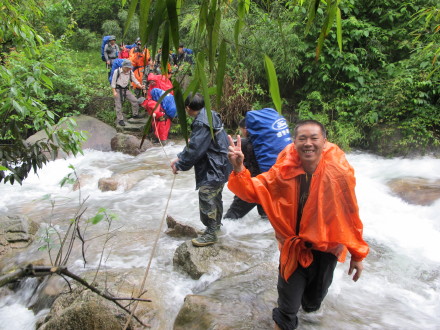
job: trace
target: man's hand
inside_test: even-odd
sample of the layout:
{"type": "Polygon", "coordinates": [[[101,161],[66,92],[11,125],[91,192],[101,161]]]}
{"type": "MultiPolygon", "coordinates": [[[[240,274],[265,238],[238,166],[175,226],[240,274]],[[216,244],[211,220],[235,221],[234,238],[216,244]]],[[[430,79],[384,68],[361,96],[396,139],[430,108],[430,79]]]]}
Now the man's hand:
{"type": "Polygon", "coordinates": [[[172,169],[173,173],[174,174],[178,174],[178,169],[177,169],[175,164],[179,161],[179,158],[176,158],[172,160],[170,165],[172,169]]]}
{"type": "Polygon", "coordinates": [[[234,171],[234,172],[238,173],[244,170],[243,162],[244,158],[244,155],[241,150],[241,139],[240,135],[237,135],[237,145],[234,144],[232,137],[228,134],[229,145],[229,149],[228,156],[229,160],[233,167],[234,171]]]}
{"type": "Polygon", "coordinates": [[[353,272],[353,270],[357,270],[356,271],[353,277],[353,281],[357,282],[356,281],[360,278],[363,268],[363,264],[362,261],[354,261],[352,258],[350,262],[350,267],[348,273],[348,275],[351,275],[353,272]]]}

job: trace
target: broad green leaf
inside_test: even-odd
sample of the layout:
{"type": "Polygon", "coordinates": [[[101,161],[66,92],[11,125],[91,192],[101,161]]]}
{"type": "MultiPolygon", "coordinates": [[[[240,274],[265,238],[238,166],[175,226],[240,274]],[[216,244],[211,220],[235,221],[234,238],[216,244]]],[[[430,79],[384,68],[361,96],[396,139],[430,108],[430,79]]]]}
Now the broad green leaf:
{"type": "Polygon", "coordinates": [[[266,55],[264,55],[265,68],[268,80],[270,94],[275,107],[279,114],[283,113],[282,112],[282,103],[280,95],[278,81],[275,68],[271,59],[266,55]]]}
{"type": "Polygon", "coordinates": [[[176,0],[166,0],[167,5],[168,17],[169,18],[171,34],[174,42],[174,46],[176,50],[178,49],[179,45],[179,25],[177,13],[177,4],[176,0]]]}
{"type": "Polygon", "coordinates": [[[0,171],[6,171],[9,169],[5,167],[0,165],[0,171]]]}
{"type": "Polygon", "coordinates": [[[96,214],[94,217],[93,217],[89,219],[89,222],[93,223],[91,224],[96,224],[103,220],[105,215],[101,213],[96,214]]]}
{"type": "Polygon", "coordinates": [[[216,79],[217,95],[217,109],[220,109],[222,95],[224,78],[225,74],[226,66],[227,55],[226,54],[226,43],[224,39],[223,39],[220,46],[220,50],[218,59],[218,63],[216,79]]]}

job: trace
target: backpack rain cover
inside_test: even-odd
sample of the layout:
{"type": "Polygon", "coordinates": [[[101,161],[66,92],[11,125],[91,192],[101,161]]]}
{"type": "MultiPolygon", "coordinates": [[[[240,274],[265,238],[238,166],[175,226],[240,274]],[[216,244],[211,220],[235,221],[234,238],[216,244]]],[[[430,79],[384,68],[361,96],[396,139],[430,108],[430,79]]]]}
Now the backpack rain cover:
{"type": "Polygon", "coordinates": [[[267,172],[275,163],[279,153],[289,144],[292,143],[290,132],[286,119],[275,110],[271,108],[263,108],[265,109],[248,111],[245,118],[246,126],[255,154],[261,172],[267,172]]]}
{"type": "MultiPolygon", "coordinates": [[[[166,115],[172,119],[176,116],[177,112],[177,110],[174,97],[172,94],[167,94],[163,99],[161,103],[162,108],[165,110],[166,115]]],[[[153,88],[151,91],[151,96],[154,101],[157,101],[164,93],[165,92],[161,89],[157,88],[153,88]]]]}

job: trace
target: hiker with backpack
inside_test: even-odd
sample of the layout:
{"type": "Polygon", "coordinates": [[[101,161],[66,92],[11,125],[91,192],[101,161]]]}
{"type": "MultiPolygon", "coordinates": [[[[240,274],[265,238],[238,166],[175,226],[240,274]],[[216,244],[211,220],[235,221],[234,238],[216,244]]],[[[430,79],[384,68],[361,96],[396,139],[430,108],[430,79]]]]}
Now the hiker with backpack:
{"type": "Polygon", "coordinates": [[[132,69],[133,67],[131,61],[127,59],[124,59],[122,65],[122,67],[115,70],[112,77],[111,86],[113,91],[113,95],[115,100],[115,108],[117,119],[118,124],[121,126],[125,126],[124,118],[122,112],[122,104],[126,98],[128,99],[132,106],[132,118],[136,119],[140,118],[138,114],[139,109],[139,105],[135,96],[129,89],[130,85],[130,82],[132,82],[141,89],[145,89],[145,86],[140,83],[139,82],[134,75],[132,69]]]}
{"type": "Polygon", "coordinates": [[[121,51],[119,53],[118,58],[123,59],[128,59],[129,57],[129,49],[127,49],[127,48],[124,44],[123,42],[120,47],[121,51]]]}
{"type": "Polygon", "coordinates": [[[110,36],[106,37],[104,37],[103,41],[105,45],[103,49],[103,53],[104,59],[107,65],[107,68],[111,68],[113,63],[114,59],[118,58],[119,48],[117,44],[116,43],[116,37],[114,36],[110,36]],[[106,38],[109,40],[105,43],[106,38]]]}
{"type": "Polygon", "coordinates": [[[190,65],[194,64],[193,57],[193,51],[190,49],[186,48],[185,49],[183,44],[180,44],[178,50],[178,54],[175,55],[174,62],[175,67],[179,67],[184,63],[189,63],[190,65]]]}
{"type": "Polygon", "coordinates": [[[147,113],[153,117],[152,125],[152,129],[156,138],[162,143],[166,143],[171,125],[171,119],[176,115],[174,99],[172,89],[170,92],[156,108],[157,102],[162,94],[166,91],[173,88],[171,81],[164,75],[156,75],[151,72],[148,76],[148,89],[146,98],[140,98],[138,101],[142,107],[146,109],[147,113]],[[172,96],[173,100],[165,99],[172,96]],[[174,102],[174,112],[172,109],[174,102]]]}
{"type": "MultiPolygon", "coordinates": [[[[141,44],[141,40],[139,38],[136,42],[136,46],[130,50],[129,54],[129,58],[133,66],[133,71],[135,76],[138,81],[142,82],[144,76],[145,68],[149,65],[150,59],[150,55],[149,50],[145,47],[142,48],[141,44]]],[[[135,93],[137,97],[141,96],[142,90],[137,88],[133,82],[132,85],[135,90],[135,93]]]]}

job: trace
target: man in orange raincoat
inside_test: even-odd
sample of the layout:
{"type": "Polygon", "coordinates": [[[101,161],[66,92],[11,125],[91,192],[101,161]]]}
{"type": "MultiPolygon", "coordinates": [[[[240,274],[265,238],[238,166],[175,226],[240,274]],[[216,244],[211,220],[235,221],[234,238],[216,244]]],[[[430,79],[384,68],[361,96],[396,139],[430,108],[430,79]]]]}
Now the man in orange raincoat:
{"type": "MultiPolygon", "coordinates": [[[[150,63],[150,55],[149,50],[145,47],[141,48],[141,40],[138,38],[136,41],[136,46],[131,49],[129,53],[129,58],[133,66],[133,71],[136,78],[139,82],[143,82],[144,75],[146,66],[150,63]]],[[[135,88],[135,93],[138,98],[142,94],[142,90],[137,87],[133,82],[132,84],[133,88],[135,88]]]]}
{"type": "Polygon", "coordinates": [[[280,260],[278,282],[278,307],[273,309],[273,318],[275,322],[275,329],[295,329],[298,325],[297,313],[301,305],[304,312],[312,312],[319,309],[332,281],[337,261],[345,261],[346,251],[350,251],[351,259],[348,274],[354,273],[353,280],[358,281],[363,269],[362,260],[368,255],[369,247],[362,237],[363,226],[359,216],[355,190],[354,170],[347,161],[342,150],[334,144],[327,142],[325,128],[320,122],[308,120],[297,124],[294,133],[294,143],[287,146],[279,155],[275,164],[270,170],[255,177],[251,177],[249,172],[243,165],[244,156],[241,150],[241,140],[238,136],[236,147],[230,135],[229,159],[234,169],[230,176],[228,186],[231,191],[245,201],[262,205],[275,231],[280,250],[280,260]]]}

